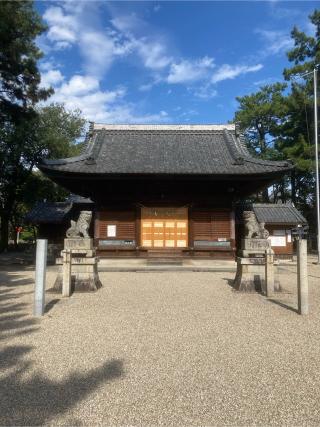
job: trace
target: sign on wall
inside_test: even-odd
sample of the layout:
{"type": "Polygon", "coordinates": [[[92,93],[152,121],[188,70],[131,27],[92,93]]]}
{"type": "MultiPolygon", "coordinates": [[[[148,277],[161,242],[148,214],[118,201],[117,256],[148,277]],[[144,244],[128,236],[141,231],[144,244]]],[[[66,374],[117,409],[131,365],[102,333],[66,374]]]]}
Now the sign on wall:
{"type": "Polygon", "coordinates": [[[116,237],[116,225],[107,225],[107,237],[116,237]]]}
{"type": "Polygon", "coordinates": [[[270,242],[271,242],[271,246],[285,247],[286,245],[286,236],[269,236],[270,242]]]}

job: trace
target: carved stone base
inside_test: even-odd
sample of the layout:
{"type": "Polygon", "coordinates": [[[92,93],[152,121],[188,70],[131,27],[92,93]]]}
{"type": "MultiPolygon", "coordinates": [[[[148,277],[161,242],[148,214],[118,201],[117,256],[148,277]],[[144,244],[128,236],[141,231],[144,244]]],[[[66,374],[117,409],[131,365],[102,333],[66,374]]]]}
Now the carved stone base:
{"type": "Polygon", "coordinates": [[[265,255],[265,251],[270,248],[270,241],[266,239],[249,238],[241,239],[241,243],[242,251],[241,253],[242,257],[264,257],[265,255]]]}
{"type": "MultiPolygon", "coordinates": [[[[237,257],[237,269],[236,274],[233,285],[235,289],[241,292],[259,292],[266,293],[265,268],[265,258],[259,258],[255,257],[247,258],[237,257]]],[[[281,292],[281,287],[278,278],[277,263],[274,263],[274,292],[281,292]]]]}
{"type": "Polygon", "coordinates": [[[64,239],[64,249],[68,249],[80,251],[85,250],[92,250],[93,248],[93,239],[89,238],[66,238],[68,239],[64,239]]]}
{"type": "Polygon", "coordinates": [[[64,241],[65,249],[61,252],[62,258],[57,258],[57,264],[61,265],[61,269],[58,275],[51,291],[56,292],[63,293],[63,296],[69,296],[73,292],[85,292],[98,290],[102,285],[99,278],[97,264],[99,259],[95,257],[95,250],[93,247],[93,239],[87,238],[69,238],[64,241]],[[64,279],[66,283],[62,283],[64,279]]]}
{"type": "MultiPolygon", "coordinates": [[[[78,265],[72,263],[71,282],[71,292],[89,292],[96,291],[103,286],[99,278],[97,267],[97,263],[92,265],[78,265]]],[[[62,271],[60,271],[57,276],[56,280],[52,289],[50,290],[53,292],[62,293],[63,275],[62,271]]]]}
{"type": "Polygon", "coordinates": [[[260,292],[264,290],[265,278],[265,262],[263,258],[245,258],[237,257],[237,270],[236,275],[234,281],[234,288],[239,291],[244,292],[260,292]]]}

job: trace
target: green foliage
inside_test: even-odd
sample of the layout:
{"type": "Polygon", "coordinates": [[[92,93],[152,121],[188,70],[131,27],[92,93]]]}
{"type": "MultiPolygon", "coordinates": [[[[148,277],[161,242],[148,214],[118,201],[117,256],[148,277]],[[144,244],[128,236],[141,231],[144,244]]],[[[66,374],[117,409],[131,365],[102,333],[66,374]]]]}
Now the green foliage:
{"type": "Polygon", "coordinates": [[[18,137],[17,141],[21,141],[21,147],[22,149],[20,159],[15,159],[15,167],[5,168],[10,179],[8,179],[8,185],[4,186],[5,193],[7,198],[14,201],[11,207],[11,211],[10,220],[12,227],[22,223],[23,217],[32,207],[38,200],[59,201],[63,201],[69,193],[51,181],[35,168],[36,163],[43,157],[59,158],[72,156],[80,153],[83,144],[75,142],[83,135],[85,121],[81,117],[79,111],[71,112],[67,112],[62,104],[52,104],[51,105],[37,109],[37,115],[29,124],[30,139],[27,144],[18,137]]]}
{"type": "Polygon", "coordinates": [[[9,125],[22,117],[19,116],[32,112],[32,106],[39,101],[47,98],[52,92],[52,90],[46,90],[40,87],[40,75],[37,65],[37,61],[41,58],[42,54],[36,45],[35,40],[46,28],[43,24],[40,17],[33,8],[33,3],[30,1],[2,1],[0,4],[0,78],[1,82],[0,101],[0,123],[9,125]]]}
{"type": "Polygon", "coordinates": [[[236,98],[239,103],[239,108],[235,116],[235,121],[239,123],[241,129],[246,136],[249,143],[249,149],[255,153],[260,154],[262,158],[269,158],[274,156],[273,147],[273,139],[276,135],[279,124],[281,120],[286,114],[286,106],[283,93],[287,84],[279,83],[263,86],[258,92],[242,97],[236,98]]]}
{"type": "Polygon", "coordinates": [[[294,42],[294,48],[287,53],[289,61],[293,63],[292,67],[284,70],[284,77],[290,84],[289,88],[285,83],[276,83],[272,85],[261,87],[258,92],[244,97],[238,98],[239,108],[235,116],[235,120],[240,122],[241,128],[246,135],[249,149],[263,158],[278,159],[290,159],[296,167],[291,178],[274,184],[274,195],[275,199],[279,190],[282,194],[281,198],[285,200],[291,190],[292,199],[312,223],[314,219],[315,192],[314,165],[315,152],[314,147],[313,98],[313,77],[312,72],[316,64],[320,64],[320,11],[316,10],[308,17],[315,28],[315,36],[309,36],[295,27],[290,34],[294,42]],[[302,77],[296,78],[296,74],[302,74],[302,77]]]}
{"type": "Polygon", "coordinates": [[[77,110],[71,112],[66,110],[63,104],[58,104],[57,103],[37,109],[38,115],[34,123],[36,141],[38,142],[38,152],[41,158],[45,157],[50,158],[60,158],[73,156],[79,154],[83,146],[79,141],[78,145],[74,142],[84,136],[84,129],[85,121],[81,116],[81,112],[77,110]]]}
{"type": "Polygon", "coordinates": [[[39,15],[33,7],[33,1],[22,0],[17,2],[11,1],[0,1],[0,184],[1,247],[6,248],[8,241],[8,227],[9,221],[13,227],[20,223],[24,212],[33,202],[40,198],[53,199],[63,197],[63,191],[58,189],[53,183],[41,176],[40,172],[35,172],[35,166],[41,157],[65,157],[77,154],[81,148],[81,144],[74,143],[82,136],[84,123],[79,111],[67,112],[63,105],[55,104],[38,108],[37,103],[45,100],[53,93],[53,89],[42,89],[40,83],[41,79],[37,64],[38,60],[42,57],[42,53],[36,45],[35,40],[46,28],[39,15]]]}

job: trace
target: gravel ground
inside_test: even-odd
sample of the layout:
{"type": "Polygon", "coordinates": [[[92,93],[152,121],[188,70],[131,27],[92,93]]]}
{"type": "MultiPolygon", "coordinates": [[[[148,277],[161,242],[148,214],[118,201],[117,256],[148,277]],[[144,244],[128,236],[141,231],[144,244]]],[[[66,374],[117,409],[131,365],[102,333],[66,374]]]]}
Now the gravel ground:
{"type": "MultiPolygon", "coordinates": [[[[52,294],[47,295],[47,312],[42,319],[32,318],[32,301],[33,271],[28,267],[9,267],[0,273],[1,350],[0,355],[0,425],[101,425],[105,426],[196,425],[202,426],[247,425],[320,425],[320,267],[309,262],[310,316],[303,317],[296,314],[296,279],[294,266],[283,266],[279,277],[284,291],[271,301],[258,294],[239,294],[229,285],[234,273],[101,273],[103,288],[93,294],[75,294],[68,300],[52,294]]],[[[48,271],[48,288],[52,285],[56,272],[52,267],[48,271]]]]}

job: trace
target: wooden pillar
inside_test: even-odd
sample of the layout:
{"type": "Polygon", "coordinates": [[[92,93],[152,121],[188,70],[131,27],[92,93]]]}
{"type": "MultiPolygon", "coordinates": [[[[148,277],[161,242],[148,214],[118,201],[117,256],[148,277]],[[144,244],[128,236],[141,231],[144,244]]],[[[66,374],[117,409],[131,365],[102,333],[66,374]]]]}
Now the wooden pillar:
{"type": "Polygon", "coordinates": [[[193,248],[194,244],[193,227],[193,217],[192,212],[193,214],[193,210],[192,206],[189,206],[188,209],[188,244],[189,248],[193,248]]]}
{"type": "Polygon", "coordinates": [[[235,255],[236,249],[236,243],[235,226],[235,212],[233,208],[230,212],[230,234],[232,249],[234,257],[235,255]]]}
{"type": "Polygon", "coordinates": [[[136,214],[135,221],[135,233],[136,247],[140,247],[141,245],[141,207],[139,206],[137,206],[135,210],[135,216],[136,214]]]}

